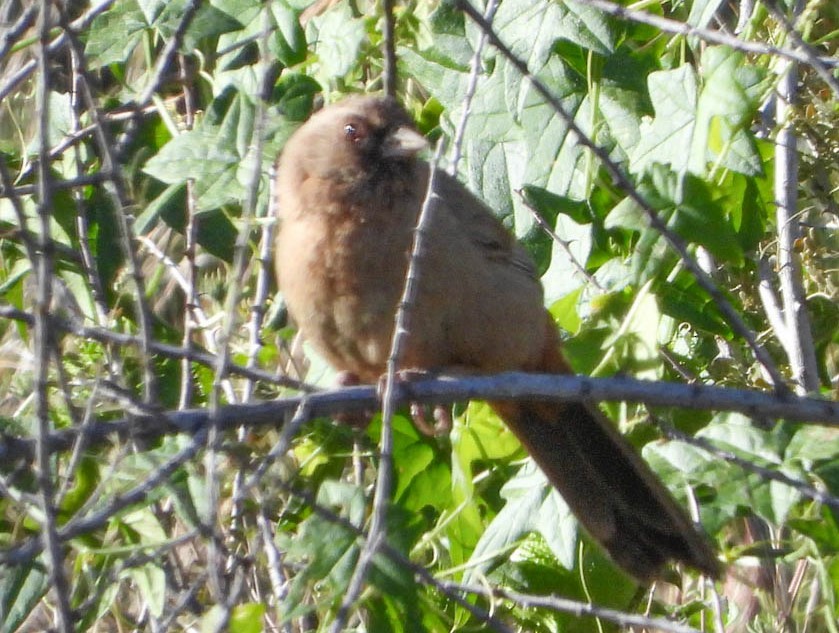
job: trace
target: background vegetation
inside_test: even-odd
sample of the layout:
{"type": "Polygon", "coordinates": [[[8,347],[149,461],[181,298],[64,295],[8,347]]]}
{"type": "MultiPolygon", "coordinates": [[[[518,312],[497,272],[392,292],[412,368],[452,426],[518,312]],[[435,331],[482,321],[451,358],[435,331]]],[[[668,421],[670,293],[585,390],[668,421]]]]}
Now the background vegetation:
{"type": "MultiPolygon", "coordinates": [[[[827,407],[819,425],[787,421],[758,406],[745,415],[709,397],[693,409],[615,402],[604,406],[678,498],[695,513],[730,567],[729,577],[715,584],[678,568],[654,587],[639,587],[613,567],[587,538],[509,433],[481,402],[458,406],[450,437],[426,438],[401,414],[356,431],[293,399],[266,409],[231,406],[292,396],[305,385],[330,386],[332,375],[297,338],[272,281],[270,172],[284,141],[320,102],[393,87],[431,140],[449,140],[443,163],[492,206],[535,256],[569,357],[578,372],[834,398],[839,384],[838,225],[839,7],[831,1],[643,1],[632,4],[507,0],[465,13],[457,2],[416,0],[404,4],[293,0],[116,0],[28,3],[0,2],[0,230],[0,456],[0,626],[3,630],[466,631],[722,630],[837,632],[839,576],[839,414],[827,407]],[[381,499],[379,450],[382,433],[392,440],[392,495],[381,499]],[[367,540],[373,498],[385,523],[367,540]]],[[[359,405],[344,391],[321,410],[359,405]]]]}

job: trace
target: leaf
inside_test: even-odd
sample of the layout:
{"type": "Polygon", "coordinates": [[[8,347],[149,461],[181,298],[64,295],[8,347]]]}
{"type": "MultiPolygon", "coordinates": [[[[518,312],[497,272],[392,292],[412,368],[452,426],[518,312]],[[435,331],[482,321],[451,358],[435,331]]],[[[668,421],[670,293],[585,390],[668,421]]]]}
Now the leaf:
{"type": "MultiPolygon", "coordinates": [[[[726,475],[720,468],[720,479],[712,484],[716,487],[721,503],[732,504],[747,508],[774,523],[784,523],[792,506],[800,499],[800,493],[793,488],[773,480],[769,482],[764,478],[733,466],[726,475]]],[[[714,421],[699,432],[696,436],[705,438],[724,450],[730,451],[749,462],[768,468],[777,470],[795,479],[801,476],[781,460],[778,440],[766,432],[753,427],[745,416],[734,413],[718,414],[714,421]]]]}
{"type": "Polygon", "coordinates": [[[89,30],[85,46],[85,54],[90,69],[96,69],[117,62],[124,62],[139,42],[144,30],[149,27],[145,17],[138,4],[133,0],[126,0],[112,4],[110,9],[95,18],[89,30]]]}
{"type": "Polygon", "coordinates": [[[529,460],[504,487],[501,494],[508,501],[483,533],[474,550],[468,564],[470,568],[463,582],[469,583],[486,574],[498,556],[505,556],[512,548],[516,547],[522,536],[532,531],[538,531],[545,539],[552,552],[563,566],[570,570],[574,567],[577,536],[577,522],[564,500],[549,484],[543,473],[529,460]]]}
{"type": "MultiPolygon", "coordinates": [[[[181,46],[181,52],[189,53],[198,46],[200,41],[206,38],[213,38],[225,33],[242,29],[243,25],[231,14],[221,10],[209,3],[202,3],[199,7],[186,29],[181,46]]],[[[164,4],[165,8],[154,23],[165,39],[171,38],[180,27],[188,0],[170,0],[164,4]]]]}
{"type": "Polygon", "coordinates": [[[239,604],[233,607],[230,616],[229,629],[230,633],[259,633],[264,630],[262,620],[266,610],[266,604],[259,602],[248,602],[250,603],[239,604]]]}
{"type": "Polygon", "coordinates": [[[582,320],[577,308],[583,289],[581,288],[562,297],[553,303],[549,309],[551,314],[561,329],[573,335],[579,332],[582,324],[582,320]]]}
{"type": "Polygon", "coordinates": [[[46,593],[51,585],[42,555],[39,559],[26,564],[7,566],[0,578],[0,611],[3,615],[2,631],[17,631],[46,593]]]}
{"type": "Polygon", "coordinates": [[[762,161],[748,126],[756,115],[763,96],[766,73],[753,64],[747,64],[745,55],[724,47],[711,47],[703,54],[702,75],[702,86],[697,103],[695,131],[688,154],[691,158],[688,169],[697,174],[705,173],[708,158],[719,160],[721,165],[747,175],[762,175],[762,161]]]}
{"type": "Polygon", "coordinates": [[[692,327],[718,335],[730,340],[734,335],[726,319],[714,301],[698,284],[694,276],[682,271],[675,278],[655,284],[655,293],[659,300],[662,312],[672,317],[678,321],[689,323],[692,327]]]}
{"type": "Polygon", "coordinates": [[[589,224],[592,219],[588,204],[584,201],[574,200],[567,197],[557,195],[541,187],[526,185],[522,190],[527,202],[532,205],[548,222],[558,214],[566,215],[579,224],[589,224]]]}
{"type": "Polygon", "coordinates": [[[526,62],[531,72],[538,73],[547,61],[557,39],[564,38],[586,49],[605,55],[614,49],[614,35],[610,23],[602,12],[588,6],[583,2],[567,2],[561,4],[547,1],[529,2],[525,0],[505,0],[499,7],[493,22],[493,28],[498,35],[511,49],[516,56],[526,62]]]}
{"type": "MultiPolygon", "coordinates": [[[[735,265],[743,265],[744,255],[737,233],[707,184],[692,174],[678,174],[661,165],[653,165],[639,184],[639,193],[657,213],[659,220],[689,244],[698,244],[706,248],[720,263],[729,262],[735,265]]],[[[609,229],[620,228],[640,232],[640,237],[632,254],[632,269],[635,283],[644,283],[670,267],[676,260],[675,254],[657,230],[649,228],[646,214],[630,199],[626,198],[617,205],[605,220],[605,227],[609,229]]],[[[691,311],[686,307],[678,306],[671,302],[668,308],[686,316],[691,311]]],[[[670,292],[665,298],[672,300],[678,297],[676,292],[670,292]]],[[[711,322],[706,320],[704,326],[719,331],[711,322]]],[[[716,310],[706,303],[705,309],[716,310]]]]}
{"type": "Polygon", "coordinates": [[[459,508],[459,512],[447,525],[446,532],[450,542],[450,554],[455,565],[465,562],[484,531],[481,503],[475,492],[473,462],[499,460],[510,457],[521,452],[520,443],[487,404],[482,402],[470,402],[463,415],[455,417],[451,434],[452,454],[451,488],[452,492],[452,503],[459,508]]]}
{"type": "Polygon", "coordinates": [[[160,566],[150,563],[137,567],[132,567],[122,572],[119,576],[131,578],[145,607],[153,616],[158,617],[162,615],[165,603],[166,593],[166,574],[160,566]]]}
{"type": "Polygon", "coordinates": [[[810,426],[803,426],[796,431],[786,448],[786,458],[800,461],[806,464],[827,460],[836,459],[839,454],[839,429],[826,427],[810,426]]]}
{"type": "MultiPolygon", "coordinates": [[[[294,576],[282,606],[283,620],[287,621],[310,611],[315,607],[303,599],[304,594],[317,582],[320,603],[331,604],[340,602],[350,580],[358,553],[355,533],[343,525],[326,519],[315,513],[302,523],[294,539],[288,539],[278,532],[279,547],[286,551],[286,559],[289,563],[301,565],[300,572],[294,576]]],[[[317,504],[333,509],[360,528],[364,513],[364,492],[352,485],[329,481],[324,483],[318,492],[317,504]]]]}
{"type": "Polygon", "coordinates": [[[692,26],[702,28],[706,27],[715,14],[722,0],[698,0],[692,3],[687,21],[692,26]]]}
{"type": "Polygon", "coordinates": [[[230,166],[238,163],[239,157],[234,148],[228,147],[220,138],[220,128],[204,127],[185,132],[177,136],[164,146],[161,151],[146,163],[144,171],[166,184],[179,184],[189,179],[204,180],[209,181],[224,173],[230,166]]]}
{"type": "Polygon", "coordinates": [[[199,127],[176,136],[145,164],[144,171],[166,184],[181,184],[193,178],[199,213],[206,212],[243,199],[245,186],[253,167],[254,156],[250,153],[254,119],[254,106],[250,101],[230,90],[215,99],[205,118],[199,127]]]}
{"type": "Polygon", "coordinates": [[[307,44],[305,35],[299,21],[297,13],[286,2],[278,1],[270,4],[274,22],[277,28],[269,40],[269,46],[271,51],[287,68],[302,62],[306,59],[307,51],[307,44]]]}
{"type": "Polygon", "coordinates": [[[330,85],[336,77],[342,77],[348,73],[357,62],[361,45],[367,36],[363,21],[353,16],[349,3],[338,3],[322,14],[313,18],[307,25],[306,35],[309,42],[314,42],[318,63],[316,76],[322,85],[330,85]]]}
{"type": "Polygon", "coordinates": [[[629,168],[632,173],[639,174],[655,163],[670,165],[675,172],[683,172],[687,169],[690,155],[685,149],[691,146],[694,132],[697,97],[697,80],[691,67],[686,64],[674,70],[651,73],[648,78],[649,93],[655,112],[654,119],[642,121],[640,128],[640,142],[631,150],[629,168]]]}

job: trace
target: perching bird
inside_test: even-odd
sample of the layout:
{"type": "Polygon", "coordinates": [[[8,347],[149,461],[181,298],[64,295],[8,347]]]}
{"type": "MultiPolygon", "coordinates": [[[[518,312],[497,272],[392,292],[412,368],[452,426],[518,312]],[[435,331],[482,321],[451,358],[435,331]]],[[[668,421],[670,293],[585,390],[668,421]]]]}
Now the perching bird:
{"type": "MultiPolygon", "coordinates": [[[[277,191],[280,224],[275,253],[279,286],[290,313],[304,335],[336,370],[353,374],[359,381],[375,383],[384,372],[394,329],[394,315],[403,289],[413,234],[429,180],[429,165],[416,155],[427,145],[405,112],[392,98],[352,97],[318,112],[290,137],[278,162],[277,191]]],[[[516,370],[566,374],[572,372],[561,352],[557,331],[543,303],[543,293],[532,259],[487,207],[451,176],[438,172],[435,187],[438,198],[431,211],[409,333],[400,362],[403,369],[482,374],[516,370]]],[[[593,405],[526,401],[492,403],[496,410],[570,506],[584,527],[629,574],[644,582],[656,578],[668,561],[679,561],[715,577],[721,572],[714,550],[636,452],[593,405]]]]}

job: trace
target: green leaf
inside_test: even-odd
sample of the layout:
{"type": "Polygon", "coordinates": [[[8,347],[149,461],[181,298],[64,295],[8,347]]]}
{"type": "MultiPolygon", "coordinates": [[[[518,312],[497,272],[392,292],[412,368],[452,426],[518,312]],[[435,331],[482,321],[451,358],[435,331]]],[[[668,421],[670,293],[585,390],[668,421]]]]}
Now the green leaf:
{"type": "Polygon", "coordinates": [[[476,545],[469,562],[469,570],[463,582],[469,583],[486,574],[498,557],[506,557],[511,549],[515,548],[523,536],[532,531],[538,531],[545,539],[552,552],[563,566],[570,570],[574,566],[577,535],[577,523],[567,505],[558,493],[551,488],[543,474],[531,460],[502,488],[502,496],[508,501],[486,529],[476,545]]]}
{"type": "Polygon", "coordinates": [[[639,142],[631,149],[629,168],[632,173],[641,173],[655,163],[670,165],[674,171],[682,173],[687,169],[691,154],[685,150],[691,146],[694,132],[697,97],[697,79],[691,67],[686,64],[677,69],[652,73],[648,77],[649,94],[655,111],[655,117],[649,121],[643,121],[640,127],[639,142]]]}
{"type": "MultiPolygon", "coordinates": [[[[292,539],[278,533],[279,546],[286,551],[287,563],[302,565],[290,584],[281,612],[285,622],[313,610],[314,606],[302,598],[317,583],[320,602],[325,605],[339,603],[351,578],[358,552],[355,532],[342,525],[313,514],[302,523],[296,536],[292,539]]],[[[347,484],[329,481],[323,484],[318,492],[317,501],[319,505],[337,509],[337,513],[360,528],[365,509],[363,490],[347,484]]]]}
{"type": "Polygon", "coordinates": [[[574,200],[567,197],[557,195],[541,187],[526,185],[522,190],[526,201],[531,205],[549,222],[558,214],[566,215],[579,224],[589,224],[592,219],[589,205],[584,201],[574,200]]]}
{"type": "Polygon", "coordinates": [[[234,148],[226,145],[227,138],[220,138],[220,128],[202,127],[202,128],[184,132],[174,138],[156,155],[146,163],[144,171],[167,184],[180,184],[189,179],[195,179],[199,181],[210,181],[216,179],[229,170],[230,166],[237,164],[240,158],[234,148]]]}
{"type": "Polygon", "coordinates": [[[655,292],[658,298],[662,312],[677,320],[689,323],[692,327],[721,336],[729,340],[733,337],[733,333],[725,317],[720,311],[715,301],[698,284],[694,276],[685,272],[681,272],[673,279],[656,283],[655,292]]]}
{"type": "MultiPolygon", "coordinates": [[[[200,41],[206,38],[213,38],[225,33],[242,29],[243,25],[234,16],[217,8],[209,3],[202,3],[193,17],[184,34],[181,49],[184,53],[189,53],[198,46],[200,41]]],[[[154,24],[166,40],[171,38],[180,26],[188,0],[171,0],[164,4],[165,8],[154,24]]]]}
{"type": "Polygon", "coordinates": [[[702,28],[706,27],[714,16],[722,0],[697,0],[691,4],[690,11],[687,21],[691,26],[702,28]]]}
{"type": "MultiPolygon", "coordinates": [[[[772,481],[735,467],[720,469],[721,478],[714,484],[719,496],[719,503],[732,504],[747,508],[774,523],[784,523],[792,506],[800,499],[800,493],[787,485],[772,481]]],[[[731,451],[749,462],[779,471],[795,479],[801,476],[781,460],[779,442],[765,431],[754,428],[746,417],[739,414],[730,413],[717,415],[715,420],[697,434],[725,450],[731,451]]]]}
{"type": "Polygon", "coordinates": [[[305,35],[299,21],[297,12],[292,9],[287,3],[281,0],[270,4],[274,22],[277,28],[269,42],[269,49],[287,68],[306,60],[307,50],[307,44],[305,35]]]}
{"type": "Polygon", "coordinates": [[[160,566],[151,563],[136,567],[131,567],[119,575],[130,578],[136,587],[145,607],[156,617],[161,617],[165,605],[166,591],[166,574],[160,566]]]}
{"type": "Polygon", "coordinates": [[[531,72],[539,72],[552,52],[554,43],[559,38],[567,39],[585,49],[605,55],[614,49],[615,36],[610,22],[603,13],[590,7],[584,2],[555,3],[544,0],[533,2],[525,0],[505,0],[499,7],[493,22],[493,29],[511,49],[518,58],[526,62],[531,72]]]}
{"type": "Polygon", "coordinates": [[[260,633],[263,629],[263,617],[266,611],[266,604],[251,602],[234,606],[231,612],[229,626],[230,633],[260,633]]]}
{"type": "Polygon", "coordinates": [[[579,332],[582,325],[582,320],[578,311],[577,306],[583,291],[582,287],[577,290],[562,297],[553,303],[549,309],[552,316],[563,330],[573,335],[579,332]]]}
{"type": "Polygon", "coordinates": [[[92,70],[114,63],[125,61],[138,44],[144,31],[148,26],[145,17],[138,4],[133,0],[125,0],[113,4],[109,10],[95,18],[87,34],[85,53],[88,65],[92,70]]]}
{"type": "Polygon", "coordinates": [[[8,566],[0,577],[0,611],[3,615],[2,631],[17,631],[46,593],[51,585],[42,556],[39,560],[24,564],[8,566]]]}
{"type": "Polygon", "coordinates": [[[272,97],[272,102],[277,104],[279,110],[289,121],[305,121],[311,115],[314,105],[315,96],[322,91],[322,87],[311,77],[298,73],[286,72],[281,76],[274,89],[272,97]]]}
{"type": "Polygon", "coordinates": [[[718,161],[722,166],[747,175],[760,175],[762,171],[762,161],[748,126],[756,115],[763,98],[766,73],[757,66],[747,62],[745,55],[724,47],[712,47],[704,51],[702,69],[702,86],[697,104],[695,132],[688,154],[690,158],[689,169],[695,173],[701,174],[706,171],[706,161],[710,159],[718,161]]]}
{"type": "Polygon", "coordinates": [[[811,519],[797,518],[791,518],[788,522],[789,527],[805,535],[814,541],[823,556],[831,556],[839,554],[839,525],[833,513],[826,507],[822,507],[818,518],[811,519]]]}
{"type": "Polygon", "coordinates": [[[88,456],[81,459],[76,470],[72,486],[63,497],[59,513],[62,523],[72,518],[75,514],[89,498],[100,481],[99,466],[95,460],[88,456]]]}
{"type": "Polygon", "coordinates": [[[248,180],[253,158],[250,153],[254,119],[254,106],[249,100],[230,90],[213,101],[206,118],[199,127],[181,134],[171,140],[145,164],[144,171],[166,184],[181,184],[193,178],[198,212],[206,212],[230,203],[239,202],[244,196],[244,185],[248,180]]]}
{"type": "Polygon", "coordinates": [[[315,52],[318,62],[316,76],[322,85],[331,85],[336,78],[345,76],[356,65],[362,44],[367,36],[363,21],[354,17],[348,3],[339,3],[332,7],[321,15],[314,17],[307,25],[306,34],[308,42],[315,42],[315,52]]]}
{"type": "Polygon", "coordinates": [[[786,459],[793,459],[808,464],[819,461],[836,459],[839,454],[839,429],[826,427],[810,426],[803,426],[796,431],[786,448],[786,459]]]}

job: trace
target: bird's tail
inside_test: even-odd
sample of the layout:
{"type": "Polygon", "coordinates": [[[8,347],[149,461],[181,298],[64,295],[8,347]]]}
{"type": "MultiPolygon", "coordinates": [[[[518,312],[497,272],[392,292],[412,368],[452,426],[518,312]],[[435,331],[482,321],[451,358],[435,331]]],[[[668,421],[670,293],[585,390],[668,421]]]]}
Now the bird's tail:
{"type": "MultiPolygon", "coordinates": [[[[598,409],[585,403],[506,402],[492,404],[567,503],[589,534],[602,545],[616,563],[634,577],[644,581],[655,579],[669,561],[678,561],[714,577],[720,576],[721,566],[707,538],[697,530],[685,512],[634,449],[598,409]]],[[[541,365],[556,373],[569,373],[569,369],[556,344],[541,365]]]]}

